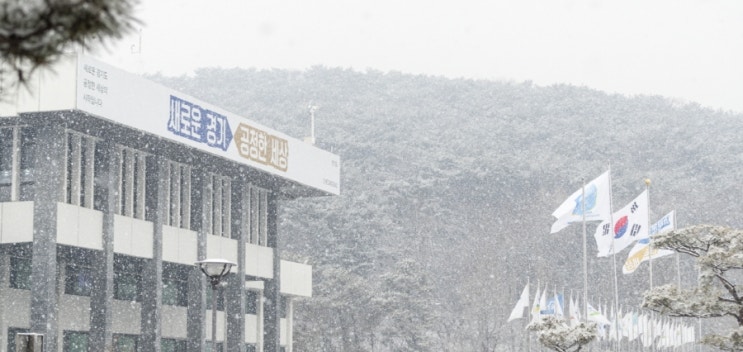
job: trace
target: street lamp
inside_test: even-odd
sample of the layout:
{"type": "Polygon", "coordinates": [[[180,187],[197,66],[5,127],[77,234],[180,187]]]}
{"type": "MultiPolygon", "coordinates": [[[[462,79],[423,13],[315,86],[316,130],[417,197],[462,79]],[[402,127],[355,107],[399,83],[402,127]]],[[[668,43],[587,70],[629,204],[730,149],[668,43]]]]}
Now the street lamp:
{"type": "Polygon", "coordinates": [[[216,335],[217,301],[217,289],[222,280],[230,271],[233,266],[237,264],[224,259],[204,259],[195,263],[209,279],[212,289],[212,352],[216,352],[216,335]]]}

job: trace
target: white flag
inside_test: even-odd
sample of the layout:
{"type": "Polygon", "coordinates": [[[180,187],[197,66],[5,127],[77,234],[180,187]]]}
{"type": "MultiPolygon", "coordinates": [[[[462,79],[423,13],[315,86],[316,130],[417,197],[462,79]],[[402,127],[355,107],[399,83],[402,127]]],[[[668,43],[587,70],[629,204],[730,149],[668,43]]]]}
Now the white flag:
{"type": "Polygon", "coordinates": [[[523,290],[519,299],[512,311],[508,319],[508,323],[509,322],[516,319],[523,318],[524,309],[529,307],[529,284],[527,283],[523,290]]]}
{"type": "Polygon", "coordinates": [[[563,301],[563,297],[562,295],[555,292],[553,302],[554,300],[554,309],[553,307],[554,316],[561,319],[564,317],[563,301]]]}
{"type": "Polygon", "coordinates": [[[595,221],[608,220],[610,216],[611,203],[610,196],[610,183],[609,170],[575,192],[569,197],[551,214],[558,219],[551,226],[551,233],[556,233],[563,229],[573,222],[581,222],[583,219],[583,208],[585,203],[585,221],[595,221]],[[583,202],[583,197],[585,189],[585,202],[583,202]]]}
{"type": "Polygon", "coordinates": [[[589,303],[587,309],[588,307],[588,321],[592,321],[597,323],[600,325],[610,325],[611,323],[602,313],[597,310],[589,303]]]}
{"type": "Polygon", "coordinates": [[[539,282],[536,290],[531,312],[531,322],[537,321],[537,319],[541,317],[540,313],[541,309],[540,305],[539,286],[539,282]]]}
{"type": "Polygon", "coordinates": [[[570,326],[573,327],[577,326],[580,322],[580,311],[577,300],[573,300],[572,294],[570,300],[569,312],[570,312],[569,316],[570,326]]]}
{"type": "Polygon", "coordinates": [[[539,318],[540,318],[546,315],[548,309],[547,294],[547,288],[545,287],[543,292],[542,293],[540,300],[539,306],[540,306],[539,318]]]}
{"type": "Polygon", "coordinates": [[[613,226],[607,221],[602,222],[597,228],[594,236],[596,240],[599,252],[597,257],[602,257],[619,252],[640,238],[647,237],[648,211],[648,204],[647,189],[636,198],[619,211],[613,214],[613,226]]]}
{"type": "Polygon", "coordinates": [[[624,274],[629,274],[635,271],[640,264],[641,263],[650,259],[655,259],[675,253],[674,251],[661,249],[651,249],[649,245],[650,239],[656,234],[664,233],[673,230],[675,226],[675,211],[671,211],[657,222],[650,227],[650,232],[649,237],[639,239],[633,248],[631,249],[627,259],[622,269],[624,274]]]}

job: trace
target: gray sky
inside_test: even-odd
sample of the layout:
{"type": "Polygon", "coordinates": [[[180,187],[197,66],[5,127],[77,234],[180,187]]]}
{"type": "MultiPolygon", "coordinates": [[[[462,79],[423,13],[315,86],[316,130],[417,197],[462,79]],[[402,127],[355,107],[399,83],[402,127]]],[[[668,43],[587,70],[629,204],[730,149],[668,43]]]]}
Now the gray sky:
{"type": "Polygon", "coordinates": [[[625,94],[657,94],[714,108],[743,112],[743,0],[511,0],[378,0],[370,1],[348,0],[140,0],[141,50],[137,49],[139,38],[133,35],[110,46],[109,52],[99,52],[98,56],[116,66],[139,73],[187,74],[200,67],[305,69],[317,65],[363,70],[368,69],[458,77],[516,81],[530,80],[539,85],[565,83],[625,94]]]}

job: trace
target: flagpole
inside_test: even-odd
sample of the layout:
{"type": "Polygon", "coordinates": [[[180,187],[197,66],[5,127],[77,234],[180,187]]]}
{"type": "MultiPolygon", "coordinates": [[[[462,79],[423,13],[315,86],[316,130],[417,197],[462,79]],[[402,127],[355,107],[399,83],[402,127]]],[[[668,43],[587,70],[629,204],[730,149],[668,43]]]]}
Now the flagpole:
{"type": "MultiPolygon", "coordinates": [[[[585,177],[582,180],[582,194],[581,198],[582,214],[582,220],[583,242],[583,273],[584,287],[583,291],[584,301],[584,310],[586,322],[588,322],[588,304],[587,295],[588,285],[587,272],[588,268],[587,261],[587,233],[586,229],[585,200],[585,177]]],[[[611,203],[611,197],[610,200],[611,203]]]]}
{"type": "MultiPolygon", "coordinates": [[[[681,288],[681,278],[680,257],[680,253],[676,252],[677,282],[678,289],[680,292],[681,288]]],[[[673,222],[672,227],[674,230],[677,229],[676,224],[677,223],[676,219],[677,215],[674,210],[673,222]]]]}
{"type": "MultiPolygon", "coordinates": [[[[652,289],[653,287],[653,248],[650,242],[648,245],[648,251],[646,252],[649,259],[649,288],[652,289]]],[[[650,178],[645,178],[644,181],[646,185],[648,206],[649,208],[649,189],[651,182],[650,178]]],[[[648,218],[648,236],[651,243],[652,242],[649,220],[649,216],[648,218]]]]}
{"type": "MultiPolygon", "coordinates": [[[[529,324],[531,319],[531,303],[530,305],[527,299],[527,307],[530,311],[528,315],[527,316],[525,329],[526,333],[528,349],[529,352],[531,352],[531,340],[530,335],[526,328],[529,324]]],[[[527,280],[527,284],[531,289],[530,282],[530,277],[528,277],[527,280]]],[[[538,288],[537,286],[537,290],[538,292],[538,288]]],[[[529,297],[529,295],[526,296],[529,297]]]]}
{"type": "MultiPolygon", "coordinates": [[[[680,258],[680,252],[677,251],[676,254],[677,275],[677,280],[679,291],[681,288],[681,279],[680,258]]],[[[677,229],[676,225],[677,221],[677,215],[674,209],[673,224],[673,229],[677,229]]]]}
{"type": "MultiPolygon", "coordinates": [[[[613,259],[613,265],[614,287],[614,294],[615,298],[614,301],[615,309],[615,313],[618,309],[618,285],[615,244],[616,238],[612,231],[610,234],[612,237],[612,243],[611,247],[613,259]]],[[[612,192],[611,171],[610,173],[611,168],[609,165],[609,176],[610,212],[610,219],[609,224],[612,228],[614,226],[613,217],[612,192]]],[[[617,339],[615,346],[615,351],[619,352],[619,343],[618,334],[616,333],[617,329],[615,328],[615,336],[617,339]]],[[[614,320],[615,327],[617,326],[617,320],[615,315],[614,320]]]]}
{"type": "MultiPolygon", "coordinates": [[[[648,216],[648,237],[649,241],[647,254],[649,258],[649,287],[651,291],[653,287],[653,250],[651,234],[649,222],[650,221],[648,216]]],[[[649,189],[651,182],[650,178],[645,178],[644,181],[646,185],[646,191],[648,208],[650,207],[649,196],[649,189]]],[[[650,347],[651,351],[655,351],[654,341],[654,337],[650,343],[650,347]]],[[[650,333],[652,337],[654,333],[654,329],[652,323],[650,326],[650,333]]],[[[652,311],[651,316],[652,318],[652,311]]]]}

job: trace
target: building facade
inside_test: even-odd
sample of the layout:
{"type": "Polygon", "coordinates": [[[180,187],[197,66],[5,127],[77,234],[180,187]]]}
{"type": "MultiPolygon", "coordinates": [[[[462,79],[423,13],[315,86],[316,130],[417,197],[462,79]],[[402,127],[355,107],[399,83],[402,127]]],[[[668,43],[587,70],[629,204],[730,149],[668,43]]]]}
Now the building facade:
{"type": "Polygon", "coordinates": [[[4,94],[0,107],[0,332],[0,350],[14,351],[15,334],[25,332],[43,333],[45,351],[214,351],[291,351],[292,300],[312,295],[312,267],[280,259],[277,206],[282,199],[339,195],[339,157],[199,100],[126,73],[86,56],[73,56],[51,69],[35,73],[28,88],[4,94]],[[211,288],[193,262],[208,258],[223,258],[237,263],[223,288],[217,291],[217,341],[214,347],[211,340],[211,288]]]}

